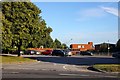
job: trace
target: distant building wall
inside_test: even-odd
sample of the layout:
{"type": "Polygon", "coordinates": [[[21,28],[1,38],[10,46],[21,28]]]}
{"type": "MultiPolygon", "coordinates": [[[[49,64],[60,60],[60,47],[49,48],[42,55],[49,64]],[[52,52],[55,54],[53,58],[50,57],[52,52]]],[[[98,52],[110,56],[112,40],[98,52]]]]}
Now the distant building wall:
{"type": "Polygon", "coordinates": [[[72,49],[79,49],[81,51],[94,50],[93,43],[94,42],[88,42],[88,44],[71,44],[70,47],[72,49]]]}
{"type": "Polygon", "coordinates": [[[96,44],[95,47],[95,51],[102,51],[104,48],[107,52],[108,48],[108,46],[110,51],[114,51],[116,46],[115,44],[106,43],[102,43],[100,44],[96,44]]]}

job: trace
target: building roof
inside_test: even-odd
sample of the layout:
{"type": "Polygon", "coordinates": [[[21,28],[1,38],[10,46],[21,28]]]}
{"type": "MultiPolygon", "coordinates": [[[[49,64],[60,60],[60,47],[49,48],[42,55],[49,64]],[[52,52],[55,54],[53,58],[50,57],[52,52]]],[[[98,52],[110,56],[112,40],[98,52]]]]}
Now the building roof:
{"type": "Polygon", "coordinates": [[[107,43],[101,43],[99,44],[94,45],[97,46],[104,44],[115,45],[117,44],[107,43]]]}

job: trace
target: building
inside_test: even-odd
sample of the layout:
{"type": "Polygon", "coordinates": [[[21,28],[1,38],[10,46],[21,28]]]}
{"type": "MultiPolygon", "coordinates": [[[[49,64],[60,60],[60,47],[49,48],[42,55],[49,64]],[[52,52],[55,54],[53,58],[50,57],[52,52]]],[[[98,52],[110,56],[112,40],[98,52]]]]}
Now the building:
{"type": "Polygon", "coordinates": [[[71,44],[70,47],[72,50],[76,50],[74,49],[81,51],[83,51],[94,50],[93,43],[94,42],[88,42],[88,44],[71,44]]]}
{"type": "Polygon", "coordinates": [[[95,51],[96,51],[100,52],[98,51],[103,52],[110,50],[108,51],[114,51],[116,46],[115,44],[107,43],[102,43],[100,44],[96,44],[95,47],[95,51]]]}

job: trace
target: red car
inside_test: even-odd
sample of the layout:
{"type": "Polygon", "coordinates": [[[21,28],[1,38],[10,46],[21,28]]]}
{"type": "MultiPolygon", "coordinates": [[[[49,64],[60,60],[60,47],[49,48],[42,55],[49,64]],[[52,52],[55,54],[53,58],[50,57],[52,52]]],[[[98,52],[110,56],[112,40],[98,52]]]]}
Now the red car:
{"type": "Polygon", "coordinates": [[[42,55],[51,55],[52,54],[52,50],[44,50],[46,51],[42,52],[42,55]]]}

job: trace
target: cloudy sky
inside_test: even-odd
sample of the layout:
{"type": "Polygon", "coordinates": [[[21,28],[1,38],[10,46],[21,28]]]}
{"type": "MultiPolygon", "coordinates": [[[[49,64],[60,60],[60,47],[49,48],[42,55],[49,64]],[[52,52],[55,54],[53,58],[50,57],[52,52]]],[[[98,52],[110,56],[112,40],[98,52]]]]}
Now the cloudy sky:
{"type": "Polygon", "coordinates": [[[53,39],[57,38],[58,39],[63,43],[69,44],[74,43],[87,43],[90,41],[94,42],[94,44],[102,43],[103,42],[107,42],[109,39],[109,42],[114,43],[116,43],[118,39],[118,3],[116,2],[34,2],[35,5],[39,7],[42,11],[42,13],[41,15],[43,19],[45,19],[46,22],[48,26],[52,27],[53,31],[51,34],[51,35],[53,39]]]}

